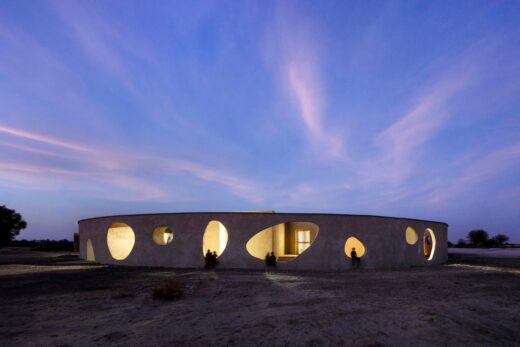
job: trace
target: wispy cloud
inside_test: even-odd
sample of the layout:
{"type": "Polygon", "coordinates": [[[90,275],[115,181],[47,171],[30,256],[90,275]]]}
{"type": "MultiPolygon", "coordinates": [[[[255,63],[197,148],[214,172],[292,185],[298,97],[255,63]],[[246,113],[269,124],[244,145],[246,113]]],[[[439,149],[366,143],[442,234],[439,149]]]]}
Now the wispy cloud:
{"type": "Polygon", "coordinates": [[[252,201],[259,201],[263,195],[261,186],[258,182],[227,172],[217,168],[212,168],[202,164],[183,160],[176,160],[170,159],[166,161],[170,170],[179,172],[179,171],[188,173],[201,180],[212,183],[216,183],[225,187],[235,194],[252,201]]]}
{"type": "MultiPolygon", "coordinates": [[[[0,176],[6,179],[13,180],[13,173],[23,174],[14,180],[18,182],[42,182],[36,186],[40,189],[48,184],[50,189],[59,186],[59,177],[68,177],[62,182],[65,187],[73,188],[82,186],[94,192],[100,192],[100,186],[109,186],[123,190],[116,195],[127,199],[148,200],[162,199],[166,194],[166,190],[149,177],[145,178],[140,174],[141,168],[160,167],[167,169],[162,171],[164,175],[178,175],[182,173],[187,174],[207,184],[215,184],[223,187],[233,194],[250,201],[259,202],[264,195],[261,184],[252,180],[222,169],[183,159],[165,158],[152,154],[135,151],[131,153],[115,151],[108,148],[101,148],[70,143],[62,139],[10,127],[0,126],[0,132],[19,137],[57,146],[56,151],[44,150],[28,146],[6,143],[7,147],[17,151],[22,151],[39,156],[58,156],[68,159],[62,166],[48,163],[36,165],[16,157],[10,160],[4,160],[0,162],[0,176]],[[82,152],[79,156],[62,155],[59,149],[70,149],[82,152]],[[125,190],[127,194],[121,195],[125,190]]],[[[34,187],[34,183],[27,186],[34,187]]],[[[104,197],[111,198],[110,194],[104,197]]]]}
{"type": "Polygon", "coordinates": [[[311,145],[319,152],[324,151],[329,157],[340,158],[342,155],[342,140],[338,135],[331,131],[325,129],[323,113],[323,94],[320,88],[321,82],[316,72],[316,68],[299,57],[292,57],[284,68],[287,74],[287,83],[292,94],[299,108],[299,115],[303,124],[307,131],[306,138],[310,139],[311,145]]]}
{"type": "Polygon", "coordinates": [[[520,143],[504,146],[484,154],[479,152],[469,156],[465,155],[457,163],[463,169],[451,168],[451,170],[457,169],[457,173],[452,174],[448,179],[437,181],[435,185],[426,196],[426,200],[435,204],[443,203],[466,192],[477,190],[477,186],[482,183],[491,180],[499,178],[506,174],[509,170],[520,167],[520,143]],[[470,161],[467,158],[474,158],[478,158],[470,161]]]}
{"type": "MultiPolygon", "coordinates": [[[[106,72],[116,77],[129,89],[133,91],[135,89],[129,75],[126,70],[126,65],[117,48],[120,44],[116,44],[118,36],[115,23],[107,21],[102,14],[102,10],[94,4],[87,6],[80,2],[64,2],[58,1],[53,3],[56,12],[62,20],[65,25],[69,28],[68,32],[81,50],[106,72]]],[[[119,36],[120,41],[124,41],[119,36]]]]}
{"type": "Polygon", "coordinates": [[[87,147],[64,140],[49,136],[11,127],[0,125],[0,132],[19,137],[43,143],[69,149],[84,152],[88,152],[92,150],[87,147]]]}
{"type": "Polygon", "coordinates": [[[363,184],[367,185],[380,182],[398,185],[411,176],[421,156],[423,148],[440,130],[453,114],[450,106],[456,95],[469,87],[476,81],[477,61],[468,61],[468,57],[463,56],[454,67],[448,68],[440,78],[430,87],[424,87],[422,92],[417,98],[410,110],[388,127],[377,134],[374,141],[375,147],[379,150],[376,155],[363,161],[360,166],[360,174],[363,184]]]}
{"type": "Polygon", "coordinates": [[[326,124],[326,100],[324,90],[324,77],[321,72],[321,58],[319,52],[319,37],[308,18],[300,18],[290,11],[285,4],[278,7],[278,16],[272,27],[266,35],[265,55],[274,63],[276,71],[279,75],[279,79],[283,85],[281,89],[287,91],[298,111],[298,118],[305,132],[301,132],[313,151],[327,158],[341,158],[343,154],[343,139],[338,132],[331,130],[331,126],[326,124]]]}

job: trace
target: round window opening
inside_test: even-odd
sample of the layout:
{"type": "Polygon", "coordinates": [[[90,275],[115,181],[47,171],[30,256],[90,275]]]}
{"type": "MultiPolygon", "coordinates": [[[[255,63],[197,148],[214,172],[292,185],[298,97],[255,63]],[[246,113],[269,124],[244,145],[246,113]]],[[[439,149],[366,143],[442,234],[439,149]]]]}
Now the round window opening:
{"type": "Polygon", "coordinates": [[[203,246],[202,244],[203,256],[207,252],[216,253],[217,256],[220,256],[224,251],[226,247],[228,240],[228,232],[225,226],[221,222],[216,220],[211,220],[208,224],[204,232],[203,239],[203,246]]]}
{"type": "Polygon", "coordinates": [[[161,245],[167,245],[171,243],[173,241],[174,235],[171,229],[167,226],[159,226],[154,229],[153,234],[153,239],[156,244],[161,245]]]}
{"type": "Polygon", "coordinates": [[[357,257],[361,258],[365,253],[365,248],[363,244],[360,240],[355,237],[352,236],[347,239],[345,245],[344,250],[346,255],[351,259],[353,254],[357,257]]]}
{"type": "Polygon", "coordinates": [[[108,227],[107,238],[107,243],[109,251],[112,257],[116,260],[123,260],[127,258],[130,254],[135,244],[135,235],[131,227],[124,223],[113,223],[108,227]]]}
{"type": "Polygon", "coordinates": [[[283,222],[269,227],[260,231],[250,238],[246,245],[247,252],[252,256],[258,259],[265,260],[275,258],[277,262],[285,262],[294,260],[308,249],[316,239],[318,234],[319,228],[316,224],[309,222],[283,222]]]}
{"type": "Polygon", "coordinates": [[[429,261],[433,259],[434,254],[436,246],[436,240],[435,235],[432,229],[428,228],[424,231],[423,238],[423,253],[425,257],[429,261]]]}
{"type": "Polygon", "coordinates": [[[418,240],[418,236],[416,231],[412,227],[408,227],[406,230],[406,236],[405,234],[406,240],[406,242],[411,245],[414,245],[418,240]]]}

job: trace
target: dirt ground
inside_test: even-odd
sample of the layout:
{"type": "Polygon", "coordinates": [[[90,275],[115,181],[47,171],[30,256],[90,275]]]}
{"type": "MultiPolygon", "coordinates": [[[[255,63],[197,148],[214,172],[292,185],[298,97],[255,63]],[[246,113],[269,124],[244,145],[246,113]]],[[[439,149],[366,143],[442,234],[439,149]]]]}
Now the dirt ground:
{"type": "Polygon", "coordinates": [[[167,346],[259,345],[264,346],[394,346],[483,345],[518,346],[520,342],[520,257],[482,258],[477,255],[451,254],[449,264],[437,267],[394,270],[362,270],[332,273],[219,270],[214,271],[104,266],[81,261],[74,254],[29,252],[23,249],[1,249],[0,257],[0,346],[106,346],[167,346]],[[152,292],[170,278],[184,286],[184,297],[173,301],[153,300],[152,292]]]}

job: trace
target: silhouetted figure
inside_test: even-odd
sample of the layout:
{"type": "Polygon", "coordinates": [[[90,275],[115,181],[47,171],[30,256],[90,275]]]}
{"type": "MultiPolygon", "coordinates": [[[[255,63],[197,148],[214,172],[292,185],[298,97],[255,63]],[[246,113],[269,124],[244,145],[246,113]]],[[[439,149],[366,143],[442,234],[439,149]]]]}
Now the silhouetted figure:
{"type": "Polygon", "coordinates": [[[270,254],[268,251],[265,257],[265,261],[267,266],[270,266],[270,254]]]}
{"type": "Polygon", "coordinates": [[[212,254],[211,261],[212,259],[212,267],[216,267],[218,264],[218,260],[217,258],[218,256],[216,251],[215,250],[212,254]]]}
{"type": "Polygon", "coordinates": [[[208,249],[205,255],[204,259],[205,263],[204,267],[205,269],[209,269],[211,266],[211,262],[212,254],[210,250],[211,249],[208,249]]]}
{"type": "Polygon", "coordinates": [[[350,255],[351,255],[352,262],[352,266],[355,267],[359,267],[360,263],[360,257],[357,256],[357,252],[356,252],[354,247],[353,247],[350,255]]]}
{"type": "Polygon", "coordinates": [[[271,253],[268,258],[269,259],[268,264],[269,265],[273,267],[276,267],[277,261],[277,259],[274,253],[275,252],[271,252],[271,253]]]}

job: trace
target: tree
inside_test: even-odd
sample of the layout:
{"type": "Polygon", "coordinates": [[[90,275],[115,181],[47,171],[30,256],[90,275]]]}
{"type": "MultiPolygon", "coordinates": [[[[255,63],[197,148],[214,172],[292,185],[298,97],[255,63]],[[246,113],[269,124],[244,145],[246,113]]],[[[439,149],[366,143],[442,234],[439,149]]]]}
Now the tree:
{"type": "Polygon", "coordinates": [[[489,237],[488,233],[484,230],[473,230],[468,233],[468,239],[473,246],[478,246],[476,247],[484,246],[489,239],[489,237]]]}
{"type": "Polygon", "coordinates": [[[27,227],[27,223],[23,220],[22,216],[13,209],[10,209],[3,205],[0,208],[0,247],[7,245],[11,241],[13,240],[15,236],[19,234],[21,230],[25,229],[27,227]]]}
{"type": "Polygon", "coordinates": [[[506,235],[502,234],[497,234],[494,238],[495,242],[496,240],[497,245],[501,246],[505,244],[509,239],[510,238],[506,235]]]}
{"type": "Polygon", "coordinates": [[[456,245],[456,247],[461,248],[463,248],[467,246],[467,245],[464,239],[459,239],[456,245]]]}

